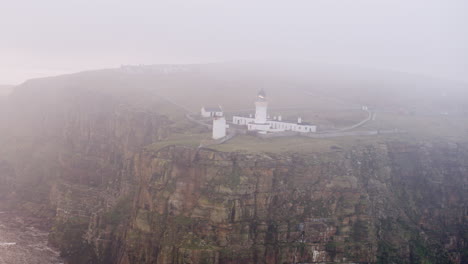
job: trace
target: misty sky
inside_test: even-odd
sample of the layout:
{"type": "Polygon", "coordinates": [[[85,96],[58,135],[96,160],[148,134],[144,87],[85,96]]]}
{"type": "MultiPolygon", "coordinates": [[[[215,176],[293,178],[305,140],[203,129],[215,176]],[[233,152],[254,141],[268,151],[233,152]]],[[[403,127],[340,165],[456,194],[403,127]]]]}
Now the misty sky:
{"type": "Polygon", "coordinates": [[[172,0],[135,1],[125,0],[0,0],[0,84],[17,84],[29,78],[100,68],[116,67],[125,64],[195,63],[238,60],[281,59],[297,59],[336,64],[350,64],[365,67],[389,69],[430,75],[438,77],[468,81],[468,0],[310,0],[302,1],[264,0],[188,0],[184,1],[172,0]]]}

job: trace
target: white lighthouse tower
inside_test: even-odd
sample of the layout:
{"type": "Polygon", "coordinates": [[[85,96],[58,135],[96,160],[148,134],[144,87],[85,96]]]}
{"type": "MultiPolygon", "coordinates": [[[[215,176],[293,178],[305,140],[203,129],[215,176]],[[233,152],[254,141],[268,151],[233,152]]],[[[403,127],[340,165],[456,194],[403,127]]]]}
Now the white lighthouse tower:
{"type": "Polygon", "coordinates": [[[215,116],[213,119],[213,131],[212,138],[215,139],[220,139],[226,136],[226,127],[227,129],[226,120],[224,117],[219,117],[215,116]]]}
{"type": "Polygon", "coordinates": [[[256,111],[255,114],[255,121],[253,121],[257,124],[265,124],[267,121],[267,106],[268,104],[266,100],[266,95],[263,89],[262,90],[261,89],[257,95],[257,98],[255,102],[256,111]]]}

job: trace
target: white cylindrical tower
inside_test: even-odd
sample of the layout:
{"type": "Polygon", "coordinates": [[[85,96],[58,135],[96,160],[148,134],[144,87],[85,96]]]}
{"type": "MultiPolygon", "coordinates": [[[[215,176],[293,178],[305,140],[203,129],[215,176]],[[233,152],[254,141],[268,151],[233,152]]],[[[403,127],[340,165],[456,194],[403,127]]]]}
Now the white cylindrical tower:
{"type": "Polygon", "coordinates": [[[226,136],[226,119],[223,117],[215,117],[213,120],[213,131],[212,138],[214,139],[218,139],[222,138],[226,136]]]}
{"type": "Polygon", "coordinates": [[[255,103],[256,110],[255,115],[255,123],[260,124],[265,124],[267,121],[267,106],[266,95],[262,88],[262,90],[258,93],[255,103]]]}

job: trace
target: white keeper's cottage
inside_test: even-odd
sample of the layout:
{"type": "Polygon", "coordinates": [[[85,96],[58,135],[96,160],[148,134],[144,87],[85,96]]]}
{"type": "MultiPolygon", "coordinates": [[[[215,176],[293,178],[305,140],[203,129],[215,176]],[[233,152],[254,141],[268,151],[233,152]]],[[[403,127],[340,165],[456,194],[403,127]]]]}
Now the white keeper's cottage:
{"type": "Polygon", "coordinates": [[[201,116],[206,118],[213,117],[219,117],[223,116],[223,111],[221,107],[222,106],[212,107],[205,107],[205,106],[201,108],[201,116]]]}

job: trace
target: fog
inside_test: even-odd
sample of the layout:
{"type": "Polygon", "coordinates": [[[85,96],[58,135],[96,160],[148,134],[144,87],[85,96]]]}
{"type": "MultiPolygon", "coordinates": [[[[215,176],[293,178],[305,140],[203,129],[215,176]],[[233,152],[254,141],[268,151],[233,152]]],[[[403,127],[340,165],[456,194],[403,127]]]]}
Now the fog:
{"type": "Polygon", "coordinates": [[[192,1],[136,1],[84,0],[62,1],[56,0],[30,1],[2,1],[0,12],[0,84],[18,84],[29,78],[59,74],[97,68],[117,67],[123,64],[196,63],[227,61],[277,59],[302,60],[322,63],[356,65],[360,67],[384,69],[429,75],[447,79],[468,81],[468,37],[465,31],[468,25],[466,14],[468,3],[462,0],[444,1],[420,0],[406,1],[402,0],[382,1],[363,0],[343,1],[328,0],[300,1],[216,1],[212,0],[192,1]]]}
{"type": "Polygon", "coordinates": [[[468,17],[468,0],[129,0],[0,0],[0,264],[49,263],[141,263],[214,263],[273,263],[468,263],[468,17]]]}

